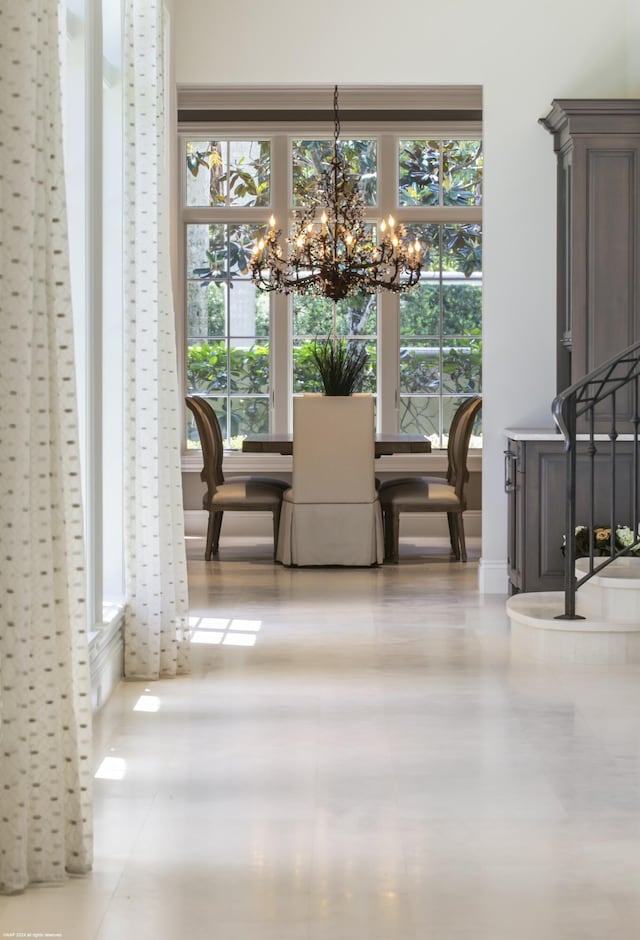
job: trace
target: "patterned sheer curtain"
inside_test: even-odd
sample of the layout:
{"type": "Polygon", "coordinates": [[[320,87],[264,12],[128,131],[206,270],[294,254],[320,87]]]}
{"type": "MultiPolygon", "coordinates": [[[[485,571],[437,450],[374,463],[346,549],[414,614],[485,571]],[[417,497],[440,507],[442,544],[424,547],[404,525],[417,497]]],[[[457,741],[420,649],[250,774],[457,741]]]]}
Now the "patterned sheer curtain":
{"type": "Polygon", "coordinates": [[[58,13],[58,0],[23,0],[0,6],[0,113],[2,117],[0,156],[0,706],[0,891],[16,893],[35,881],[63,881],[66,872],[86,872],[92,860],[90,735],[91,711],[85,603],[84,553],[71,309],[62,148],[58,13]]]}
{"type": "Polygon", "coordinates": [[[126,0],[125,7],[125,290],[125,526],[126,554],[125,673],[127,677],[156,678],[188,671],[188,606],[180,459],[180,413],[176,361],[175,331],[169,260],[167,137],[164,65],[164,9],[162,0],[126,0]]]}

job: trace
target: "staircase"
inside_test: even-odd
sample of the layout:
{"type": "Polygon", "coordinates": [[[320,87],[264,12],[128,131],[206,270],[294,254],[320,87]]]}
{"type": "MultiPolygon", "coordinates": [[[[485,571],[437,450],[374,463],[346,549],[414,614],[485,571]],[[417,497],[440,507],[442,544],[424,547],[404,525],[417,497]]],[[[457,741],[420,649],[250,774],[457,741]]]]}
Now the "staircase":
{"type": "Polygon", "coordinates": [[[557,425],[564,437],[566,457],[566,507],[565,534],[576,532],[576,508],[579,488],[582,503],[588,506],[588,518],[579,521],[593,534],[595,527],[596,495],[600,495],[595,469],[600,437],[604,431],[608,444],[609,474],[607,500],[610,510],[607,525],[614,534],[621,519],[627,520],[635,539],[630,545],[617,545],[612,535],[609,555],[598,556],[591,537],[588,557],[578,558],[575,538],[566,538],[564,591],[517,594],[507,601],[507,610],[511,623],[512,658],[559,664],[618,665],[640,663],[640,556],[640,474],[640,342],[636,342],[556,397],[552,410],[557,425]],[[621,429],[634,443],[630,488],[624,487],[616,449],[621,429]],[[579,481],[576,470],[577,428],[587,438],[588,474],[579,481]],[[626,504],[620,495],[626,488],[631,494],[631,505],[626,504]]]}
{"type": "MultiPolygon", "coordinates": [[[[514,661],[534,661],[562,665],[576,664],[591,665],[623,665],[640,663],[640,557],[620,557],[582,585],[576,596],[576,615],[585,619],[557,619],[563,612],[565,604],[565,592],[546,592],[518,594],[507,600],[507,610],[511,623],[511,656],[514,661]]],[[[576,577],[579,579],[589,572],[589,558],[581,558],[576,561],[576,577]]]]}

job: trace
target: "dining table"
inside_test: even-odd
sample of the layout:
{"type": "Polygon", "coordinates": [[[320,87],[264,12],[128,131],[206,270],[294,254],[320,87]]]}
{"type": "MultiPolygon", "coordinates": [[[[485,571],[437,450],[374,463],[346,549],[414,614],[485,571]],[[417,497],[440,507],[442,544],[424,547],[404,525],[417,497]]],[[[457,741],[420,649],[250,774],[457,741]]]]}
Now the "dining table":
{"type": "MultiPolygon", "coordinates": [[[[375,438],[375,458],[396,454],[426,454],[431,452],[431,441],[423,435],[404,433],[376,433],[375,438]]],[[[294,442],[292,433],[264,433],[262,434],[251,434],[244,438],[242,445],[242,452],[249,453],[292,455],[294,442]]]]}

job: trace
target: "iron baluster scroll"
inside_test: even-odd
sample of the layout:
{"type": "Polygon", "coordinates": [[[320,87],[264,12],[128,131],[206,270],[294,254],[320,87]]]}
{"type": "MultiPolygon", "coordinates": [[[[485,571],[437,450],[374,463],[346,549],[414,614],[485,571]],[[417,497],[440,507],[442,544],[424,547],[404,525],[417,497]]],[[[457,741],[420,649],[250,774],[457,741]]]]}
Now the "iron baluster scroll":
{"type": "Polygon", "coordinates": [[[376,242],[375,225],[365,223],[365,208],[359,192],[358,181],[339,151],[340,124],[338,106],[338,86],[334,88],[334,132],[333,155],[321,177],[309,208],[294,213],[293,233],[285,241],[285,248],[281,243],[282,230],[276,227],[276,219],[271,217],[268,232],[256,244],[250,264],[253,282],[263,290],[287,294],[292,293],[321,295],[337,302],[349,296],[374,293],[380,290],[395,292],[407,291],[419,283],[421,269],[422,247],[419,241],[407,241],[405,228],[391,216],[379,224],[379,237],[376,242]]]}
{"type": "Polygon", "coordinates": [[[620,557],[628,555],[640,548],[639,490],[640,456],[640,342],[636,342],[555,397],[552,407],[554,419],[565,440],[567,504],[566,514],[564,584],[565,612],[556,619],[582,619],[576,612],[576,594],[579,587],[620,557]],[[633,533],[633,541],[623,546],[616,546],[615,531],[621,520],[616,519],[619,478],[618,447],[618,396],[624,390],[625,395],[631,389],[633,412],[631,419],[632,434],[631,503],[629,523],[633,533]],[[610,520],[609,555],[598,560],[596,565],[593,537],[595,522],[597,441],[603,438],[608,441],[610,452],[610,478],[609,503],[610,520]],[[578,578],[575,571],[577,552],[575,535],[577,522],[576,508],[578,494],[577,461],[578,429],[579,418],[587,430],[579,435],[587,454],[587,483],[589,539],[587,572],[578,578]],[[596,434],[596,412],[604,401],[609,406],[608,432],[596,434]]]}

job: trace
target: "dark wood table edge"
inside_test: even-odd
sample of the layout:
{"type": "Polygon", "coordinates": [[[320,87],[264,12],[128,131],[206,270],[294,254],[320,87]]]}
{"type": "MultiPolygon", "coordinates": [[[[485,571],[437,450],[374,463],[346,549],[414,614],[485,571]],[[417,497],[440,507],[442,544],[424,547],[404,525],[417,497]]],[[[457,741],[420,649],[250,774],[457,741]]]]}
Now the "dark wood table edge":
{"type": "MultiPolygon", "coordinates": [[[[428,454],[432,452],[431,441],[419,435],[384,434],[375,436],[375,457],[388,456],[396,454],[428,454]]],[[[293,452],[293,435],[255,435],[244,439],[242,445],[242,453],[280,454],[289,457],[293,452]]]]}

